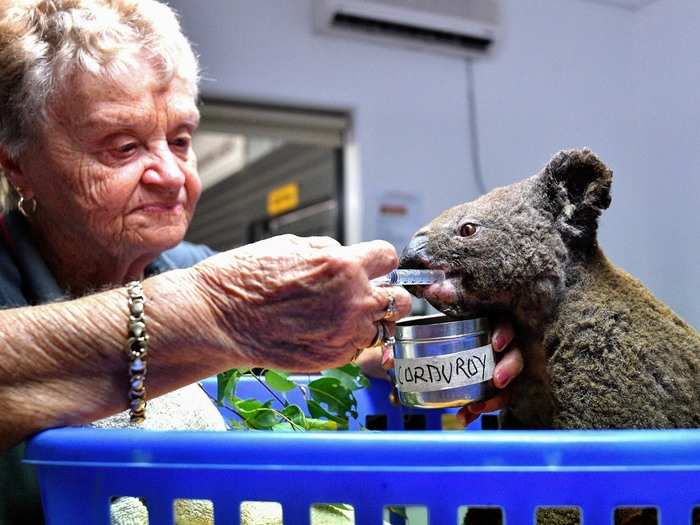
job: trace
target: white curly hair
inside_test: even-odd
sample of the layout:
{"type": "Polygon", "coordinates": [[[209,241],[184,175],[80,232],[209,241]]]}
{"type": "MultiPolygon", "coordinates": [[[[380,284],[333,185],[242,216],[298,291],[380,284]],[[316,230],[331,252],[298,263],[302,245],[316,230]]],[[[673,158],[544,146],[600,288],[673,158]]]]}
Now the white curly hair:
{"type": "MultiPolygon", "coordinates": [[[[190,83],[196,98],[199,75],[197,58],[182,31],[175,13],[166,5],[154,0],[0,0],[0,146],[11,160],[16,160],[36,137],[46,121],[49,107],[53,98],[61,95],[75,73],[85,73],[125,86],[133,75],[133,68],[145,58],[165,83],[177,76],[190,83]]],[[[15,208],[18,196],[0,167],[0,211],[15,208]]]]}

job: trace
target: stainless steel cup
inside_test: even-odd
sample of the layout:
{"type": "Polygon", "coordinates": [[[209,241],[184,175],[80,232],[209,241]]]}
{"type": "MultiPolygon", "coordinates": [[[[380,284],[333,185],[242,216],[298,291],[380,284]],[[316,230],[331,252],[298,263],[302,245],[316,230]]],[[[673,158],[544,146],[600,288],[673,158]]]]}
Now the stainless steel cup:
{"type": "Polygon", "coordinates": [[[492,378],[495,364],[490,341],[490,328],[487,318],[455,319],[440,314],[405,318],[396,324],[394,352],[395,365],[390,374],[398,391],[400,401],[404,406],[427,408],[440,408],[460,406],[471,402],[485,399],[495,394],[492,378]]]}

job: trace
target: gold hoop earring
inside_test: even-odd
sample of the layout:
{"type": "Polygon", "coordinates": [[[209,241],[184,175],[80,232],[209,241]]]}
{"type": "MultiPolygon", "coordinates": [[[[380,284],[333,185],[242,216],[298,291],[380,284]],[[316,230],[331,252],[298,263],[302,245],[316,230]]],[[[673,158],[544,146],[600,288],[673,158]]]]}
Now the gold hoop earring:
{"type": "Polygon", "coordinates": [[[36,214],[37,209],[38,205],[35,198],[31,198],[27,200],[24,196],[20,194],[20,198],[18,204],[18,208],[24,217],[28,218],[36,214]],[[31,203],[31,207],[28,211],[25,207],[29,201],[31,203]]]}

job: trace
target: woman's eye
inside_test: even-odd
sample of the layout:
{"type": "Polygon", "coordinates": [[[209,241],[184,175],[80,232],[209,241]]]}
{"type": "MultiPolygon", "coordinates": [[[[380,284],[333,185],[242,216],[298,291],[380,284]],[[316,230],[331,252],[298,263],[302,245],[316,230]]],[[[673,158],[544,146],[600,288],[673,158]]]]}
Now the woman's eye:
{"type": "Polygon", "coordinates": [[[478,227],[476,224],[470,223],[465,223],[460,227],[459,232],[460,236],[465,237],[469,237],[473,235],[477,232],[478,227]]]}
{"type": "Polygon", "coordinates": [[[181,149],[185,149],[189,147],[190,143],[190,141],[189,137],[179,137],[171,141],[171,145],[181,149]]]}
{"type": "Polygon", "coordinates": [[[137,144],[135,143],[127,143],[117,148],[117,152],[121,154],[128,154],[132,152],[137,148],[137,144]]]}

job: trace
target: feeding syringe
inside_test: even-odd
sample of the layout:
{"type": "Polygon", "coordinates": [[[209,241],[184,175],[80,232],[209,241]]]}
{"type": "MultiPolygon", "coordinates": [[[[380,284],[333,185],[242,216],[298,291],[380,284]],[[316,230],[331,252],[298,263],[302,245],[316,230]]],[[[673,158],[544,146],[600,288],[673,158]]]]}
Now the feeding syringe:
{"type": "Polygon", "coordinates": [[[429,285],[441,281],[445,279],[445,273],[441,270],[400,269],[397,269],[383,276],[371,280],[371,284],[378,286],[386,285],[391,286],[429,285]]]}

